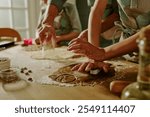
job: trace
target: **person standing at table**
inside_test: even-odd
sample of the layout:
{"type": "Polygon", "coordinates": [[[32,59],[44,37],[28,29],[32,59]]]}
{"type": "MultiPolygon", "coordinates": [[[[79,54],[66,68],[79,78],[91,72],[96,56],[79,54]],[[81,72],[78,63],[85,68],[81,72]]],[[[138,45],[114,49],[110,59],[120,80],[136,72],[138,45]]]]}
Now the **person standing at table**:
{"type": "MultiPolygon", "coordinates": [[[[68,1],[60,0],[50,0],[45,3],[48,6],[44,9],[43,18],[42,16],[38,26],[38,31],[43,33],[50,32],[51,29],[51,32],[56,33],[55,37],[54,37],[57,44],[60,45],[67,45],[68,42],[72,39],[77,37],[81,31],[81,25],[78,13],[76,6],[76,0],[66,0],[68,1]]],[[[39,36],[36,40],[37,43],[39,43],[39,36]]],[[[48,38],[40,35],[42,39],[46,38],[48,38]]],[[[49,41],[51,37],[48,37],[49,39],[49,41]]]]}
{"type": "MultiPolygon", "coordinates": [[[[91,25],[88,30],[88,32],[81,33],[81,34],[78,39],[71,40],[68,50],[72,51],[79,54],[82,54],[92,59],[92,62],[85,63],[81,64],[78,65],[73,68],[74,70],[85,71],[83,70],[88,71],[93,68],[97,67],[101,68],[105,66],[103,62],[103,61],[119,56],[135,51],[138,49],[136,42],[139,36],[139,31],[142,27],[149,26],[150,22],[150,5],[148,1],[146,0],[117,0],[119,8],[120,21],[122,21],[118,23],[123,32],[121,37],[122,41],[113,45],[109,46],[105,48],[99,48],[97,43],[99,38],[96,38],[108,27],[104,25],[110,22],[105,23],[107,22],[101,23],[98,17],[102,16],[104,10],[108,1],[106,0],[96,0],[92,12],[91,10],[90,20],[90,24],[88,25],[91,25]],[[85,41],[83,40],[89,40],[89,42],[85,41]],[[88,34],[89,36],[86,35],[88,34]]],[[[113,18],[111,22],[115,21],[113,20],[113,18]]]]}
{"type": "MultiPolygon", "coordinates": [[[[137,32],[140,28],[149,24],[150,16],[150,5],[149,5],[147,0],[108,0],[95,0],[95,2],[90,14],[89,21],[88,34],[86,30],[85,33],[81,33],[81,37],[85,36],[87,38],[89,42],[98,47],[99,47],[99,40],[100,34],[107,30],[111,27],[114,26],[114,22],[120,20],[120,21],[115,23],[119,26],[120,26],[120,30],[121,28],[123,32],[121,37],[124,38],[126,38],[132,35],[137,32]],[[115,14],[111,15],[111,17],[105,17],[107,18],[103,21],[104,20],[99,20],[99,18],[102,18],[104,14],[105,9],[107,9],[107,5],[110,2],[114,3],[112,2],[117,1],[119,9],[119,15],[115,14]]],[[[93,0],[88,0],[91,1],[93,0]]]]}
{"type": "MultiPolygon", "coordinates": [[[[118,13],[117,12],[119,11],[117,10],[117,4],[116,4],[116,0],[108,0],[107,8],[105,9],[105,13],[103,14],[103,16],[102,16],[103,18],[101,19],[101,17],[99,18],[99,20],[103,20],[107,18],[107,19],[111,19],[108,21],[109,22],[110,26],[107,25],[106,27],[107,28],[107,27],[110,27],[111,28],[112,27],[112,24],[111,24],[112,23],[112,18],[114,18],[116,14],[117,15],[118,13]],[[108,18],[107,17],[108,17],[108,18]]],[[[55,12],[55,11],[57,11],[58,9],[62,9],[63,4],[66,2],[66,0],[58,0],[59,2],[58,4],[55,0],[52,0],[53,3],[52,2],[50,6],[49,9],[52,9],[52,10],[48,10],[49,12],[48,14],[49,16],[44,19],[46,20],[47,23],[47,20],[50,18],[50,19],[53,19],[55,16],[58,13],[55,12]],[[53,12],[53,16],[51,16],[52,14],[50,16],[50,11],[52,11],[53,10],[54,12],[53,12]],[[56,9],[52,9],[52,6],[55,6],[56,7],[56,9]],[[55,13],[57,13],[55,14],[55,13]]],[[[47,36],[45,35],[45,32],[47,32],[48,28],[44,27],[42,28],[42,30],[39,31],[39,34],[41,36],[42,39],[41,40],[43,42],[43,40],[46,40],[42,37],[47,36]]],[[[95,0],[87,0],[89,6],[92,7],[92,6],[95,0]]],[[[52,30],[51,32],[53,32],[52,30]]],[[[53,33],[52,34],[53,35],[53,33]]],[[[69,0],[68,1],[69,1],[69,0]]],[[[71,0],[70,1],[71,1],[71,0]]],[[[47,14],[47,13],[46,13],[47,14]]]]}

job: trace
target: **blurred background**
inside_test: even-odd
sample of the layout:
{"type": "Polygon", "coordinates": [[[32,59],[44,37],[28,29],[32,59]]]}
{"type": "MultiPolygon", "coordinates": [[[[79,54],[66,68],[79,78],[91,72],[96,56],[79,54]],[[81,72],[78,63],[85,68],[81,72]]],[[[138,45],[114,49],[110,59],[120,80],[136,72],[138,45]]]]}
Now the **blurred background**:
{"type": "MultiPolygon", "coordinates": [[[[7,27],[13,28],[17,30],[21,35],[22,38],[26,38],[33,37],[34,39],[35,35],[35,31],[37,24],[39,16],[40,6],[40,0],[0,0],[0,28],[7,27]]],[[[88,18],[90,10],[90,6],[88,6],[87,1],[88,0],[76,0],[77,6],[77,7],[79,14],[82,26],[82,29],[86,29],[87,27],[88,18]]]]}

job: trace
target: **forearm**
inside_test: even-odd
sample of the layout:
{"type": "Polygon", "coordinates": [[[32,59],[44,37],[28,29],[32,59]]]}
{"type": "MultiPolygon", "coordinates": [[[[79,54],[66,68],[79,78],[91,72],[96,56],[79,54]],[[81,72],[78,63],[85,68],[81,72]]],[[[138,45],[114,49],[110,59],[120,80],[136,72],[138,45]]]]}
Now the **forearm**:
{"type": "Polygon", "coordinates": [[[113,45],[109,46],[105,48],[105,56],[103,60],[106,60],[116,57],[129,53],[137,50],[138,49],[136,41],[138,39],[139,35],[139,33],[136,34],[130,37],[129,38],[122,41],[113,45]]]}
{"type": "MultiPolygon", "coordinates": [[[[105,20],[101,22],[99,20],[99,23],[98,23],[95,21],[94,20],[96,26],[96,22],[98,24],[96,27],[95,25],[95,29],[93,24],[92,26],[94,27],[89,28],[89,33],[90,31],[89,35],[90,39],[89,37],[89,42],[98,47],[100,45],[99,42],[100,44],[99,40],[100,42],[100,37],[101,33],[105,32],[106,31],[114,26],[114,21],[120,20],[119,19],[119,18],[118,14],[114,13],[112,15],[108,16],[105,20]],[[95,45],[94,43],[95,41],[95,45]]],[[[100,20],[100,18],[98,19],[100,20]]]]}
{"type": "Polygon", "coordinates": [[[48,5],[48,7],[47,7],[45,15],[43,20],[43,24],[49,25],[53,25],[54,19],[58,14],[59,13],[58,8],[54,5],[48,5]]]}
{"type": "Polygon", "coordinates": [[[106,0],[102,0],[102,1],[97,0],[96,2],[95,0],[95,3],[92,9],[91,10],[89,18],[88,29],[88,33],[89,31],[88,36],[88,41],[92,44],[98,47],[99,47],[99,40],[101,29],[102,19],[105,8],[107,3],[106,0]]]}
{"type": "Polygon", "coordinates": [[[68,40],[70,41],[71,40],[75,38],[77,38],[80,33],[78,32],[71,32],[69,33],[64,35],[56,36],[57,40],[57,42],[68,40]]]}
{"type": "MultiPolygon", "coordinates": [[[[88,36],[88,40],[89,42],[97,47],[99,47],[99,40],[101,29],[101,24],[100,20],[103,20],[99,18],[98,19],[96,18],[92,18],[90,19],[89,20],[90,23],[88,25],[88,33],[89,31],[88,36]]],[[[91,14],[90,17],[93,17],[91,14]]]]}
{"type": "Polygon", "coordinates": [[[47,7],[45,16],[43,22],[43,24],[51,25],[52,27],[54,20],[54,19],[62,9],[63,8],[63,4],[67,1],[65,0],[48,0],[47,2],[48,6],[47,7]]]}

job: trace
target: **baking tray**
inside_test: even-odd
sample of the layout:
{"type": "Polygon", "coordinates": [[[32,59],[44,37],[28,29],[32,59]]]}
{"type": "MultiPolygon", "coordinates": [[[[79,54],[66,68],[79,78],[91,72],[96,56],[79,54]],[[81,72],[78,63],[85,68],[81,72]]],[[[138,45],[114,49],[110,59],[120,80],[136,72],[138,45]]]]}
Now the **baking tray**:
{"type": "Polygon", "coordinates": [[[13,40],[9,40],[5,39],[7,40],[3,39],[1,40],[0,41],[0,47],[7,47],[5,48],[12,46],[16,45],[15,44],[15,41],[13,40]]]}

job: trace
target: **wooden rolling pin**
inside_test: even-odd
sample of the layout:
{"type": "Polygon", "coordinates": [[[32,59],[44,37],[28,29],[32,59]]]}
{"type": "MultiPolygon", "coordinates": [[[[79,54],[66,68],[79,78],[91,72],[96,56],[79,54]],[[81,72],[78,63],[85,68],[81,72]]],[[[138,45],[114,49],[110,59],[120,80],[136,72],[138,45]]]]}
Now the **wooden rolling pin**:
{"type": "Polygon", "coordinates": [[[121,93],[126,86],[134,82],[132,81],[125,81],[115,80],[117,81],[112,81],[110,84],[110,90],[112,93],[121,94],[121,93]]]}

